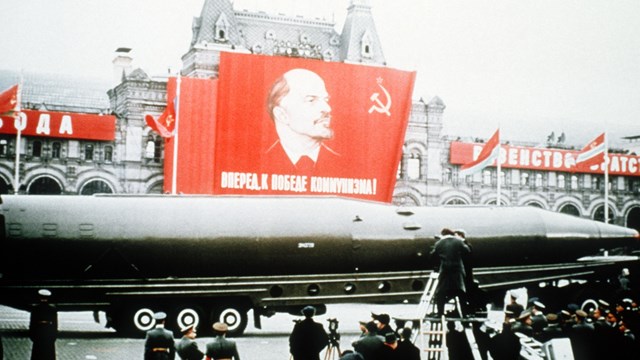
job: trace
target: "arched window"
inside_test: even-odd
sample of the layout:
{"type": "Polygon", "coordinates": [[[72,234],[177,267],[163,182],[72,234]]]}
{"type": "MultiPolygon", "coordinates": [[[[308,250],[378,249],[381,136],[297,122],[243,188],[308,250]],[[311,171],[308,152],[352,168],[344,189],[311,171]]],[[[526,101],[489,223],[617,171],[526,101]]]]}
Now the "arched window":
{"type": "Polygon", "coordinates": [[[409,158],[407,162],[407,174],[409,179],[414,180],[420,179],[421,175],[421,163],[420,154],[416,153],[412,153],[409,158]]]}
{"type": "Polygon", "coordinates": [[[372,44],[371,35],[369,31],[367,30],[362,37],[361,42],[361,56],[364,58],[371,58],[372,56],[372,49],[371,51],[372,44]]]}
{"type": "MultiPolygon", "coordinates": [[[[598,207],[594,213],[593,220],[604,222],[605,217],[604,214],[604,207],[603,205],[598,207]]],[[[610,206],[608,209],[608,223],[613,223],[614,218],[614,214],[612,209],[610,206]]]]}
{"type": "Polygon", "coordinates": [[[567,214],[575,216],[580,217],[580,212],[578,208],[572,204],[564,204],[559,210],[560,214],[561,213],[567,214]]]}
{"type": "Polygon", "coordinates": [[[97,180],[92,180],[85,184],[80,191],[80,195],[91,195],[99,193],[104,193],[109,194],[113,193],[113,190],[109,184],[105,181],[96,179],[97,180]]]}

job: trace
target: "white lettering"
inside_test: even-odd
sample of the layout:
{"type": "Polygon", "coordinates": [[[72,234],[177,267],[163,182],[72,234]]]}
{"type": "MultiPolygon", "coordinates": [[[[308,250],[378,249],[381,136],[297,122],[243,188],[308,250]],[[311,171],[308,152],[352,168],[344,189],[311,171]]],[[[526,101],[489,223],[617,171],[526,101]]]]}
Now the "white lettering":
{"type": "Polygon", "coordinates": [[[537,150],[533,150],[531,154],[531,161],[532,165],[537,167],[541,166],[542,163],[541,158],[542,154],[541,151],[537,150]]]}
{"type": "Polygon", "coordinates": [[[275,174],[271,176],[271,189],[280,191],[307,192],[307,176],[283,175],[275,174]]]}
{"type": "Polygon", "coordinates": [[[50,114],[46,113],[41,113],[39,118],[38,123],[36,130],[36,134],[39,134],[50,135],[50,118],[51,120],[50,114]]]}
{"type": "Polygon", "coordinates": [[[629,161],[629,165],[628,165],[630,173],[636,173],[638,170],[638,166],[637,168],[638,162],[638,158],[630,158],[629,161]]]}
{"type": "Polygon", "coordinates": [[[520,165],[523,166],[529,166],[530,164],[530,150],[526,149],[522,149],[520,152],[520,165]]]}
{"type": "Polygon", "coordinates": [[[620,171],[620,166],[619,157],[615,156],[610,158],[610,162],[609,171],[612,172],[616,172],[620,171]]]}
{"type": "Polygon", "coordinates": [[[65,134],[65,133],[71,135],[73,134],[72,118],[68,115],[63,115],[61,121],[59,132],[60,135],[65,134]]]}
{"type": "Polygon", "coordinates": [[[517,165],[518,163],[518,152],[516,148],[509,148],[508,151],[508,164],[511,165],[517,165]]]}
{"type": "Polygon", "coordinates": [[[554,152],[553,155],[553,168],[561,168],[563,164],[563,154],[559,152],[554,152]]]}
{"type": "Polygon", "coordinates": [[[261,186],[258,180],[258,175],[254,173],[223,172],[221,174],[221,188],[239,189],[256,190],[261,190],[261,186]]]}
{"type": "Polygon", "coordinates": [[[14,128],[18,131],[23,131],[26,129],[27,125],[27,116],[24,112],[20,112],[18,116],[18,117],[15,118],[14,123],[14,128]]]}

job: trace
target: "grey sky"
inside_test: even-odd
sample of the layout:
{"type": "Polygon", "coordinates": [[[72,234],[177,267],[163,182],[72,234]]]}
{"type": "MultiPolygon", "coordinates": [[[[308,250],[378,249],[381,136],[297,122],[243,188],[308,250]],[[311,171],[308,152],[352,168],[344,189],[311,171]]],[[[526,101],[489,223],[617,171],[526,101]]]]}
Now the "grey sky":
{"type": "MultiPolygon", "coordinates": [[[[371,0],[375,20],[389,67],[419,71],[414,98],[422,97],[427,101],[437,94],[447,105],[444,116],[446,134],[488,138],[499,125],[505,140],[522,140],[542,143],[551,131],[567,133],[567,143],[581,145],[606,129],[614,145],[621,136],[640,135],[640,0],[371,0]]],[[[0,69],[74,74],[90,77],[111,78],[114,50],[118,47],[134,48],[135,65],[152,75],[165,73],[168,67],[176,67],[191,42],[191,18],[199,15],[204,0],[3,0],[0,4],[0,69]]],[[[265,1],[261,0],[235,0],[235,7],[336,20],[340,32],[349,0],[304,1],[300,0],[265,1]]]]}

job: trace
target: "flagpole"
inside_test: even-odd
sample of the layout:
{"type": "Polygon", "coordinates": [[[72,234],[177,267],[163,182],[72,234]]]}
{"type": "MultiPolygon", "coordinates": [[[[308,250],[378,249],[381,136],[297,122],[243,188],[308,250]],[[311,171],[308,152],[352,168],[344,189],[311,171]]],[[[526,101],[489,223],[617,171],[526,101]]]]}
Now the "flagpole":
{"type": "Polygon", "coordinates": [[[608,186],[609,188],[608,173],[609,164],[608,151],[608,140],[607,133],[605,130],[604,139],[604,222],[609,223],[608,195],[609,191],[608,186]]]}
{"type": "Polygon", "coordinates": [[[16,139],[16,144],[14,183],[13,185],[15,194],[18,195],[19,193],[20,180],[19,179],[20,158],[21,138],[22,123],[20,114],[21,110],[21,95],[23,84],[23,74],[21,70],[19,85],[18,83],[17,95],[16,99],[17,101],[16,105],[14,109],[14,126],[17,130],[16,139]]]}
{"type": "Polygon", "coordinates": [[[501,200],[500,202],[501,196],[501,156],[500,151],[501,153],[500,131],[500,126],[498,129],[498,134],[497,155],[497,160],[496,158],[497,166],[497,189],[496,187],[497,193],[496,206],[500,206],[501,200]]]}
{"type": "Polygon", "coordinates": [[[172,195],[176,195],[177,189],[177,174],[178,152],[179,130],[180,108],[180,99],[181,77],[181,68],[179,68],[177,78],[176,101],[175,109],[176,113],[175,126],[173,139],[174,141],[173,153],[172,172],[172,195]]]}

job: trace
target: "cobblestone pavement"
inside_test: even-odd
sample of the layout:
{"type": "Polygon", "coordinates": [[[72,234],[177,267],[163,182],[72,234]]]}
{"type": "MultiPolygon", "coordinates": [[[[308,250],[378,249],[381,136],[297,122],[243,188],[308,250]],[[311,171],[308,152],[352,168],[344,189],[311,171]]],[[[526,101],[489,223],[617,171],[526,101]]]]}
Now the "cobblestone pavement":
{"type": "MultiPolygon", "coordinates": [[[[59,312],[59,334],[56,346],[58,360],[114,360],[143,359],[144,339],[121,338],[112,330],[104,328],[104,314],[101,315],[101,324],[95,323],[91,312],[59,312]]],[[[288,346],[288,337],[293,325],[293,320],[298,317],[285,314],[278,314],[270,318],[262,318],[262,330],[253,328],[250,313],[249,315],[250,323],[243,337],[235,339],[242,359],[285,360],[289,359],[288,346]]],[[[359,336],[358,320],[369,320],[372,311],[386,313],[392,316],[405,316],[413,313],[416,305],[345,304],[345,305],[328,305],[327,314],[316,317],[316,321],[321,322],[328,331],[328,318],[336,318],[339,322],[338,332],[341,336],[341,346],[342,350],[351,348],[351,342],[359,336]]],[[[4,347],[4,360],[29,360],[31,351],[31,342],[28,337],[29,313],[0,305],[0,334],[4,347]]],[[[197,338],[199,349],[203,349],[210,338],[197,338]]]]}

